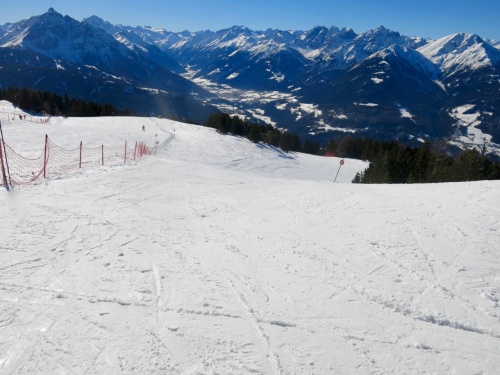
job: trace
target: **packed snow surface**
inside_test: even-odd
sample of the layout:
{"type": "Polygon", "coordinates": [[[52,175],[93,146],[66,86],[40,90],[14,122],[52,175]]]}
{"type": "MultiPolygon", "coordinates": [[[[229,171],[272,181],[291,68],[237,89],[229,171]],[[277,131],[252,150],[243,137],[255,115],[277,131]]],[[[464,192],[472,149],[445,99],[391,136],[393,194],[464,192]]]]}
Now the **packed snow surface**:
{"type": "Polygon", "coordinates": [[[48,125],[13,118],[5,101],[0,112],[6,142],[21,153],[35,154],[41,150],[45,133],[56,143],[69,148],[84,142],[113,146],[135,141],[159,142],[157,154],[130,165],[88,169],[12,191],[0,190],[1,219],[0,226],[0,374],[498,374],[500,363],[500,185],[499,181],[424,185],[360,185],[348,183],[367,164],[347,159],[334,183],[340,159],[286,153],[236,137],[219,135],[211,129],[164,120],[139,118],[51,119],[48,125]]]}

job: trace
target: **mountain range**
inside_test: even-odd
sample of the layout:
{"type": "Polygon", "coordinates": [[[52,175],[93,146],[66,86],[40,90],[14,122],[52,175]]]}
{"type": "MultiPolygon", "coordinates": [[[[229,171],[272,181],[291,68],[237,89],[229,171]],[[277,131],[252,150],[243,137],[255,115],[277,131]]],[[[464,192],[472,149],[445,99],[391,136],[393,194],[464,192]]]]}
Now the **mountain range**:
{"type": "Polygon", "coordinates": [[[307,31],[273,30],[257,31],[241,26],[216,31],[172,32],[157,28],[114,25],[94,15],[79,22],[50,8],[48,13],[0,26],[0,85],[35,88],[101,102],[110,102],[119,107],[131,109],[141,114],[152,114],[202,122],[213,112],[222,111],[272,125],[321,142],[338,135],[355,135],[380,139],[401,140],[413,145],[429,140],[442,140],[459,147],[487,147],[488,151],[500,155],[500,43],[472,34],[458,33],[435,40],[406,36],[383,27],[357,34],[352,29],[320,26],[307,31]]]}

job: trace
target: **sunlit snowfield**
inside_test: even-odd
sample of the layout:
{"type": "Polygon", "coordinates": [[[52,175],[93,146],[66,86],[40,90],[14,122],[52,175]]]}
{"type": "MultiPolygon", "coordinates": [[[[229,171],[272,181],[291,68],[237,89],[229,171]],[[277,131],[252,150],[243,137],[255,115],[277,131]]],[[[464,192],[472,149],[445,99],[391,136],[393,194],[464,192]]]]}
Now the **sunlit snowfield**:
{"type": "Polygon", "coordinates": [[[130,165],[87,169],[11,191],[0,190],[0,374],[498,374],[500,366],[500,181],[422,185],[350,185],[355,173],[367,166],[363,161],[347,160],[334,184],[340,159],[288,154],[235,137],[219,135],[212,129],[159,119],[133,118],[51,118],[49,126],[12,119],[12,106],[1,101],[0,114],[6,143],[22,154],[37,156],[42,151],[45,133],[57,144],[73,149],[82,141],[90,146],[115,146],[134,141],[159,142],[157,154],[130,165]]]}

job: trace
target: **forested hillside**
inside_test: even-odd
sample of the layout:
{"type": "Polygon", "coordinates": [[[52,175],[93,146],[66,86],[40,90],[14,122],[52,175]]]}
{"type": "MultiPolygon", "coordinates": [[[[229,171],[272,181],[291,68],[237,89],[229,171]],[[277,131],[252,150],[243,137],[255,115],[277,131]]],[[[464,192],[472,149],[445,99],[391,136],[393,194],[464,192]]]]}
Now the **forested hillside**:
{"type": "Polygon", "coordinates": [[[113,116],[114,115],[133,115],[133,112],[126,110],[119,110],[109,103],[102,104],[74,98],[69,98],[68,95],[60,96],[51,92],[25,88],[11,88],[5,89],[0,89],[0,100],[6,100],[25,111],[39,114],[44,113],[48,115],[59,115],[71,117],[113,116]]]}
{"type": "Polygon", "coordinates": [[[463,151],[454,157],[444,152],[444,148],[438,143],[431,144],[427,141],[421,148],[409,147],[397,142],[377,141],[367,139],[346,137],[340,140],[331,140],[327,147],[327,151],[334,153],[338,156],[366,160],[370,160],[370,167],[365,171],[357,175],[353,182],[364,183],[427,183],[468,181],[500,179],[500,163],[487,154],[485,147],[480,151],[473,149],[463,151]]]}

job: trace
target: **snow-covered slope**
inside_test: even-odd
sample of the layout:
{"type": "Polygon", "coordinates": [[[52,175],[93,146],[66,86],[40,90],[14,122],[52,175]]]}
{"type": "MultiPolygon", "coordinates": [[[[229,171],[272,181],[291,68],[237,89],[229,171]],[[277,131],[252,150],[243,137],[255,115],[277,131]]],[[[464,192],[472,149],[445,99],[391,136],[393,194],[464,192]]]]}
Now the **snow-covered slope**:
{"type": "Polygon", "coordinates": [[[374,58],[380,57],[384,59],[388,57],[388,56],[392,56],[402,62],[405,61],[414,68],[418,70],[431,76],[431,77],[437,75],[439,71],[435,65],[428,59],[416,50],[410,48],[404,47],[397,45],[391,45],[391,46],[381,51],[374,54],[369,58],[374,58]]]}
{"type": "Polygon", "coordinates": [[[363,162],[347,160],[336,184],[332,183],[339,159],[286,154],[205,128],[164,120],[140,118],[53,118],[45,125],[11,119],[12,107],[2,101],[0,115],[6,140],[22,153],[40,150],[46,132],[54,142],[69,148],[77,143],[119,145],[125,140],[160,141],[157,155],[133,165],[92,169],[13,191],[0,191],[2,211],[0,253],[0,374],[58,373],[89,374],[407,374],[428,373],[451,374],[495,374],[500,365],[499,281],[500,185],[498,181],[467,183],[400,186],[346,184],[363,162]]]}
{"type": "MultiPolygon", "coordinates": [[[[327,181],[333,181],[339,166],[340,158],[328,158],[297,153],[285,153],[279,149],[262,144],[257,145],[244,138],[220,135],[214,129],[198,126],[193,126],[164,119],[137,117],[70,118],[52,117],[48,126],[37,123],[28,113],[26,121],[18,119],[17,115],[25,113],[5,101],[0,101],[0,120],[3,125],[7,144],[24,156],[29,157],[37,157],[43,149],[45,134],[58,145],[67,149],[73,149],[79,145],[81,140],[88,147],[96,147],[103,145],[111,147],[120,146],[127,140],[131,145],[136,141],[142,141],[152,146],[158,141],[161,145],[156,154],[161,158],[189,163],[197,163],[208,166],[214,165],[223,169],[240,170],[250,174],[256,174],[276,178],[327,181]],[[141,132],[143,124],[148,132],[141,132]]],[[[340,183],[350,183],[357,173],[369,166],[365,161],[349,160],[342,168],[336,181],[340,183]]]]}

